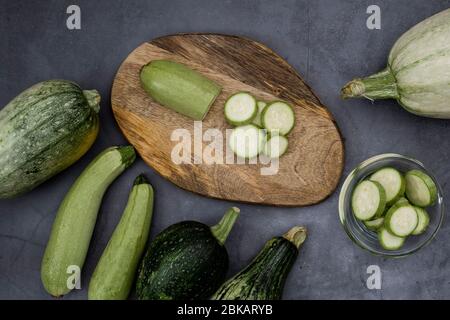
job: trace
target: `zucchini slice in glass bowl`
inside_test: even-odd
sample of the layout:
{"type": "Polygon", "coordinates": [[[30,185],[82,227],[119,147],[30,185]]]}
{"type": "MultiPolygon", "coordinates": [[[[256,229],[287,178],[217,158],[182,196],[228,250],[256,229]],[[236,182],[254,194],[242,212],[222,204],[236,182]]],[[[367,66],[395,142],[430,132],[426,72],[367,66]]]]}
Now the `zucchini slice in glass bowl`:
{"type": "MultiPolygon", "coordinates": [[[[392,153],[387,153],[372,157],[359,164],[347,177],[342,186],[339,198],[339,215],[342,226],[351,240],[360,247],[376,255],[387,257],[401,257],[411,255],[430,243],[437,233],[441,226],[444,218],[444,206],[442,189],[433,174],[419,161],[406,156],[392,153]],[[378,209],[370,213],[361,198],[374,199],[377,195],[374,188],[361,189],[362,181],[375,181],[384,186],[385,192],[389,197],[384,210],[381,214],[378,209]],[[429,197],[425,198],[423,189],[429,193],[429,197]],[[352,201],[356,197],[358,202],[352,201]],[[405,188],[410,192],[404,192],[405,188]],[[355,203],[357,205],[355,214],[355,203]],[[367,211],[358,211],[362,209],[367,211]]],[[[371,183],[364,183],[370,187],[371,183]]]]}

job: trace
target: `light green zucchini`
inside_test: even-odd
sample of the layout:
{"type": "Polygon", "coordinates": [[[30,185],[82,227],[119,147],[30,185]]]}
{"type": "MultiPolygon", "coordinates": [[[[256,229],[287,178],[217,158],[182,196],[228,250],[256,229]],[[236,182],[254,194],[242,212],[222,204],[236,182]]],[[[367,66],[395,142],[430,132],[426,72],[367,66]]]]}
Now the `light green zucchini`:
{"type": "Polygon", "coordinates": [[[146,180],[142,174],[136,178],[123,215],[97,265],[89,284],[88,297],[91,300],[125,300],[128,296],[134,280],[138,264],[144,250],[147,241],[152,218],[154,193],[152,187],[146,180]]]}
{"type": "Polygon", "coordinates": [[[407,172],[405,176],[406,184],[406,195],[411,203],[415,205],[415,206],[424,207],[433,205],[437,199],[437,188],[432,178],[423,172],[419,170],[412,170],[407,172]]]}
{"type": "Polygon", "coordinates": [[[41,268],[41,280],[47,292],[56,297],[66,294],[72,289],[68,286],[69,270],[74,267],[82,270],[102,199],[109,185],[135,160],[135,152],[132,146],[108,148],[96,157],[81,174],[70,189],[60,206],[53,224],[49,240],[43,258],[41,268]]]}
{"type": "Polygon", "coordinates": [[[258,101],[257,104],[258,110],[256,115],[252,122],[252,124],[257,125],[255,126],[261,127],[263,126],[261,116],[263,111],[267,104],[266,102],[262,101],[258,101]]]}
{"type": "Polygon", "coordinates": [[[208,78],[180,63],[167,60],[153,60],[142,68],[140,74],[141,83],[144,89],[154,100],[162,105],[172,109],[195,120],[202,120],[221,91],[221,87],[208,78]]]}

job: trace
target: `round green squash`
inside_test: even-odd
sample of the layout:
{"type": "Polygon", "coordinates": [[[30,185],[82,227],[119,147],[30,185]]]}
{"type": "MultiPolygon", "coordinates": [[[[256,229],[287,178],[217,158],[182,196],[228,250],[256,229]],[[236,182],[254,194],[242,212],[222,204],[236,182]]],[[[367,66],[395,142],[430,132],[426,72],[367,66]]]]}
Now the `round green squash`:
{"type": "Polygon", "coordinates": [[[75,83],[64,80],[50,80],[38,83],[21,93],[4,107],[0,112],[0,198],[10,198],[31,190],[43,182],[71,165],[87,152],[97,137],[99,126],[99,117],[98,117],[100,97],[96,90],[83,90],[75,83]]]}
{"type": "Polygon", "coordinates": [[[218,289],[225,279],[228,268],[228,255],[224,243],[239,213],[239,208],[231,208],[216,226],[210,227],[202,223],[194,221],[185,221],[172,225],[160,233],[149,246],[148,250],[141,263],[136,286],[137,295],[139,299],[148,300],[191,300],[206,299],[218,289]]]}

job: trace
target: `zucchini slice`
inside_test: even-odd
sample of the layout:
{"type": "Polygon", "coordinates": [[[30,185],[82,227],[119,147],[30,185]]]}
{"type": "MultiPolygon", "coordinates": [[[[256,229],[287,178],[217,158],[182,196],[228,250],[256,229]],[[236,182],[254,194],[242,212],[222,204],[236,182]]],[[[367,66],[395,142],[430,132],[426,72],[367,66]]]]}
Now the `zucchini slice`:
{"type": "Polygon", "coordinates": [[[386,214],[385,221],[385,226],[388,231],[393,234],[399,237],[404,237],[410,235],[416,228],[418,224],[418,215],[414,207],[408,204],[399,204],[391,207],[386,214]]]}
{"type": "Polygon", "coordinates": [[[234,153],[238,156],[242,158],[252,158],[260,154],[264,147],[266,136],[264,130],[257,127],[255,125],[249,124],[250,125],[240,126],[235,128],[232,132],[230,136],[229,146],[234,153]]]}
{"type": "Polygon", "coordinates": [[[403,245],[405,240],[405,238],[396,236],[391,233],[385,228],[381,228],[378,233],[378,238],[381,245],[384,249],[389,250],[396,250],[400,249],[403,245]]]}
{"type": "Polygon", "coordinates": [[[406,195],[409,200],[412,204],[416,206],[423,207],[429,206],[434,204],[437,198],[437,188],[433,180],[428,175],[421,171],[417,170],[412,170],[407,172],[405,176],[406,184],[406,195]]]}
{"type": "Polygon", "coordinates": [[[408,200],[404,197],[403,196],[399,198],[398,198],[394,205],[406,204],[410,204],[408,200]]]}
{"type": "Polygon", "coordinates": [[[363,222],[366,227],[371,230],[376,231],[382,227],[383,227],[384,223],[384,219],[382,216],[381,218],[373,219],[375,220],[363,221],[363,222]]]}
{"type": "Polygon", "coordinates": [[[224,110],[225,117],[228,123],[232,125],[237,126],[248,124],[252,122],[256,115],[258,111],[257,103],[255,98],[247,92],[239,92],[229,97],[225,103],[224,110]]]}
{"type": "Polygon", "coordinates": [[[401,173],[397,170],[391,167],[387,167],[380,169],[371,175],[370,180],[379,182],[385,190],[386,194],[386,201],[388,206],[394,204],[397,200],[399,198],[404,194],[405,190],[405,180],[401,173]]]}
{"type": "Polygon", "coordinates": [[[371,220],[372,218],[381,216],[384,211],[386,203],[385,198],[386,200],[385,192],[382,186],[377,182],[368,180],[364,180],[358,184],[353,192],[352,197],[352,207],[355,217],[360,220],[371,220]]]}
{"type": "Polygon", "coordinates": [[[415,235],[419,235],[423,233],[425,231],[429,224],[430,220],[430,218],[426,210],[420,207],[417,207],[417,206],[413,208],[415,208],[418,218],[418,223],[416,229],[410,234],[415,235]]]}
{"type": "Polygon", "coordinates": [[[262,127],[262,121],[261,116],[263,111],[267,104],[266,102],[262,101],[257,101],[257,104],[258,110],[256,115],[252,122],[254,124],[258,126],[258,127],[262,127]]]}
{"type": "Polygon", "coordinates": [[[283,155],[286,151],[288,147],[288,141],[286,137],[277,135],[275,136],[271,136],[267,141],[264,146],[263,153],[267,156],[271,158],[278,158],[283,155]]]}
{"type": "Polygon", "coordinates": [[[295,122],[295,117],[294,112],[291,106],[284,102],[280,101],[276,101],[268,104],[264,109],[261,116],[262,120],[263,127],[267,129],[270,132],[277,132],[281,135],[287,135],[291,131],[294,126],[295,122]]]}

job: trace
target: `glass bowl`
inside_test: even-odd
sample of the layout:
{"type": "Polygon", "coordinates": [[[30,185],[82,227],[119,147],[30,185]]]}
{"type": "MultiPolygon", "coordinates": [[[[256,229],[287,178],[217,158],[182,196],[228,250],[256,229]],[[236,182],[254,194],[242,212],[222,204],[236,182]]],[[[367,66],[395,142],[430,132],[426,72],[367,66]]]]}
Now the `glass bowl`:
{"type": "Polygon", "coordinates": [[[428,244],[434,238],[442,224],[444,217],[444,209],[442,189],[433,174],[426,169],[423,164],[416,160],[402,155],[390,153],[375,156],[366,160],[357,166],[347,177],[342,186],[339,198],[339,212],[340,220],[347,234],[353,242],[362,248],[376,255],[388,257],[403,257],[414,253],[428,244]],[[436,203],[432,206],[426,208],[430,218],[430,222],[428,227],[425,232],[420,235],[407,237],[403,246],[397,250],[387,250],[382,247],[378,240],[377,233],[366,228],[362,222],[356,219],[352,211],[351,204],[351,197],[354,189],[359,182],[367,177],[375,171],[386,166],[390,166],[395,168],[404,173],[410,170],[415,169],[421,170],[430,176],[433,180],[437,187],[438,195],[436,203]]]}

